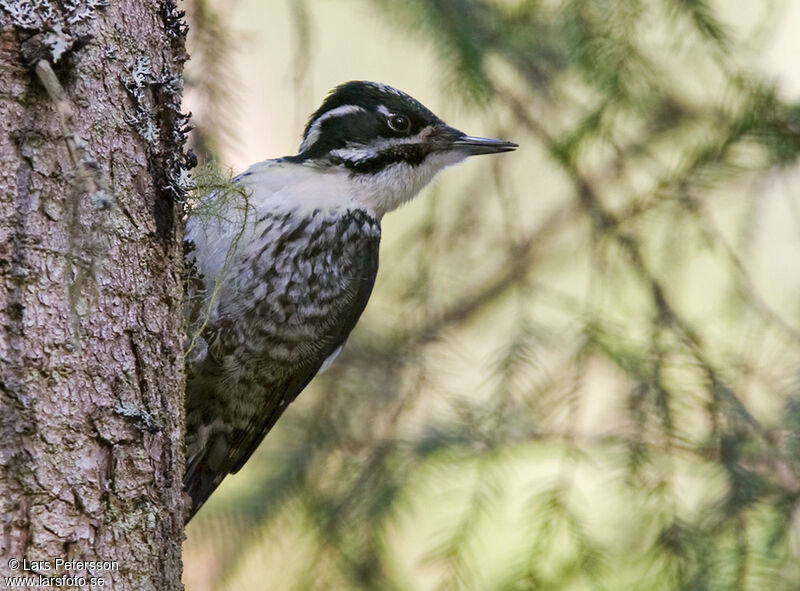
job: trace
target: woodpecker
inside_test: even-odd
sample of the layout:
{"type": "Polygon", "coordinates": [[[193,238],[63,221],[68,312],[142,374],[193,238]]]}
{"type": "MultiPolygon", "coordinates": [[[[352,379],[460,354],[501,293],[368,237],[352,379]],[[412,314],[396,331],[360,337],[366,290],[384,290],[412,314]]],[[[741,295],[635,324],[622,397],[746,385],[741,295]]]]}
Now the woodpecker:
{"type": "Polygon", "coordinates": [[[284,411],[314,377],[329,366],[341,350],[366,305],[376,279],[382,216],[412,199],[439,171],[472,155],[497,153],[515,150],[517,143],[469,136],[449,126],[411,96],[389,86],[367,81],[350,81],[335,88],[308,120],[297,155],[258,162],[232,180],[241,191],[212,194],[203,215],[190,213],[186,224],[187,260],[196,270],[196,280],[190,283],[187,310],[188,346],[186,357],[186,471],[183,485],[191,500],[187,523],[226,475],[242,467],[284,411]]]}

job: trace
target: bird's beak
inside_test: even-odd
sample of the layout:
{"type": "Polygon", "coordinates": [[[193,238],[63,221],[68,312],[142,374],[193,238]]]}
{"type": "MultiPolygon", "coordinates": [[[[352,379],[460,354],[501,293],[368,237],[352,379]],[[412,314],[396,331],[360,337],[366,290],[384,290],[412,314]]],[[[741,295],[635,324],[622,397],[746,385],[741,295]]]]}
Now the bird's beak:
{"type": "Polygon", "coordinates": [[[475,155],[499,153],[511,151],[515,150],[519,145],[512,142],[496,139],[469,136],[458,130],[447,126],[443,126],[438,135],[446,142],[446,149],[463,152],[468,156],[475,155]]]}
{"type": "Polygon", "coordinates": [[[452,145],[454,149],[465,151],[469,155],[476,155],[506,152],[515,150],[519,145],[512,142],[496,139],[468,136],[464,135],[454,141],[452,145]]]}

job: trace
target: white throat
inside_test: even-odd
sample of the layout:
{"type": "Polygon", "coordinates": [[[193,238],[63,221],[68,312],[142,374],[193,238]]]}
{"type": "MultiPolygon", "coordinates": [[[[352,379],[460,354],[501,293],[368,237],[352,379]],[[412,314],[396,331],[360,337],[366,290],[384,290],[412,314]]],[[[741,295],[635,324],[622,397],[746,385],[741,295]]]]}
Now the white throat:
{"type": "Polygon", "coordinates": [[[393,164],[374,174],[351,175],[350,182],[353,192],[353,197],[379,220],[387,213],[394,210],[414,198],[433,178],[439,171],[448,166],[459,162],[466,158],[466,153],[451,151],[444,151],[431,154],[421,164],[414,166],[401,162],[393,164]]]}
{"type": "Polygon", "coordinates": [[[354,174],[343,166],[321,169],[311,165],[290,163],[279,160],[263,161],[252,166],[235,180],[247,187],[250,204],[257,211],[276,209],[311,211],[316,210],[326,211],[353,208],[362,208],[379,220],[386,214],[414,198],[432,179],[441,170],[464,159],[467,155],[459,152],[446,151],[428,155],[424,162],[414,166],[401,162],[393,164],[374,174],[354,174]]]}

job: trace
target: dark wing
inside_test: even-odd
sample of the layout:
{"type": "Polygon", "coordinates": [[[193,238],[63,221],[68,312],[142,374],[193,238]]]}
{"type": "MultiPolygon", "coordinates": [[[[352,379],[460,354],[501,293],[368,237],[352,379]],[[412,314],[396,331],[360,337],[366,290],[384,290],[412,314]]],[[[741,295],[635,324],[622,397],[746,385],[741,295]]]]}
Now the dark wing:
{"type": "Polygon", "coordinates": [[[215,356],[218,349],[213,343],[225,340],[226,327],[208,327],[206,332],[210,345],[204,360],[195,367],[188,368],[187,383],[187,446],[191,447],[190,438],[231,412],[230,404],[238,404],[234,393],[263,391],[263,395],[254,397],[259,401],[245,421],[231,420],[229,428],[213,433],[200,452],[188,458],[184,486],[193,500],[187,523],[228,473],[237,472],[246,462],[288,406],[315,376],[327,358],[343,345],[364,309],[372,291],[378,266],[379,238],[364,239],[356,255],[350,259],[352,279],[342,291],[340,296],[330,303],[327,316],[328,329],[315,348],[315,353],[303,363],[265,383],[240,383],[228,390],[224,388],[224,361],[215,356]]]}
{"type": "MultiPolygon", "coordinates": [[[[322,363],[320,362],[296,373],[280,383],[272,384],[270,389],[272,396],[268,397],[262,412],[253,416],[244,429],[232,428],[229,432],[222,434],[214,434],[201,454],[187,462],[184,487],[192,500],[191,508],[186,520],[187,524],[221,482],[227,474],[236,472],[244,465],[287,407],[314,377],[322,363]],[[283,400],[287,400],[283,405],[279,402],[283,400]]],[[[187,384],[187,391],[192,387],[191,380],[187,384]]]]}

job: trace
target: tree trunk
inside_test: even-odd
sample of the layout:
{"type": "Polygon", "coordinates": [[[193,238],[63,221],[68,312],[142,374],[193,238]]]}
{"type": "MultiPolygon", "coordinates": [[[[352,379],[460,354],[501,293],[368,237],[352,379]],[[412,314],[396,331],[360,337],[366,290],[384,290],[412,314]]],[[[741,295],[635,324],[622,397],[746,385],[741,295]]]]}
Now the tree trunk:
{"type": "Polygon", "coordinates": [[[42,587],[101,588],[118,590],[181,589],[180,551],[183,534],[183,388],[180,188],[184,118],[179,111],[185,30],[173,2],[75,0],[0,0],[0,369],[0,576],[32,576],[42,587]]]}

